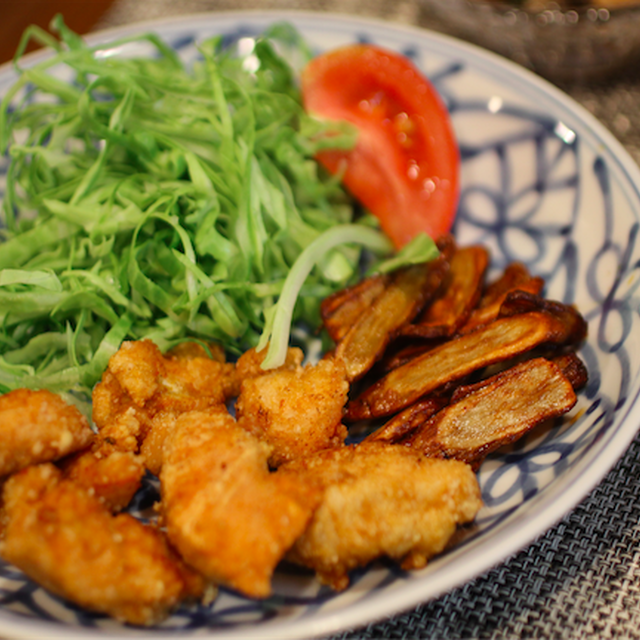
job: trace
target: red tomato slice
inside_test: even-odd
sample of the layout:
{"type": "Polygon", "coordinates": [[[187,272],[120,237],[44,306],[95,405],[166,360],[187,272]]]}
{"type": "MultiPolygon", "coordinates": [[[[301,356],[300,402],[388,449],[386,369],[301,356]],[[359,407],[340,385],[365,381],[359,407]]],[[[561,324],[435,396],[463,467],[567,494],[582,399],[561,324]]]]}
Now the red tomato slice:
{"type": "Polygon", "coordinates": [[[459,150],[447,111],[434,87],[406,57],[372,45],[358,44],[337,49],[321,55],[307,65],[302,74],[302,91],[305,110],[316,117],[349,121],[359,129],[358,143],[352,151],[322,151],[317,158],[333,175],[346,167],[343,182],[347,189],[380,220],[381,226],[398,248],[422,231],[435,238],[450,230],[457,208],[459,188],[459,150]]]}

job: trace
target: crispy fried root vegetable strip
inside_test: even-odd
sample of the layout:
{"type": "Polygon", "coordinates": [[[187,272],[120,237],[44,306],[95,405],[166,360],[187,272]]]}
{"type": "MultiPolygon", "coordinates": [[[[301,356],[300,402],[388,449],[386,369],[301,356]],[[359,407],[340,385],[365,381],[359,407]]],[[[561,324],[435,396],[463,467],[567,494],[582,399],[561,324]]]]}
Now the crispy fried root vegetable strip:
{"type": "Polygon", "coordinates": [[[164,462],[160,475],[163,511],[168,537],[188,564],[216,583],[228,586],[248,596],[260,598],[270,595],[272,574],[278,562],[306,528],[320,495],[310,482],[268,472],[267,460],[269,447],[239,427],[227,412],[212,410],[208,412],[190,412],[180,415],[165,442],[164,462]]]}
{"type": "MultiPolygon", "coordinates": [[[[390,420],[367,436],[364,441],[382,441],[393,444],[409,441],[412,435],[424,426],[436,413],[445,408],[448,404],[461,401],[465,396],[476,391],[484,384],[488,384],[494,379],[490,378],[472,385],[457,386],[453,391],[438,393],[418,401],[394,416],[390,420]]],[[[556,357],[552,361],[576,391],[582,388],[588,380],[588,374],[585,366],[578,356],[574,352],[570,352],[556,357]]],[[[523,392],[528,391],[523,386],[523,392]]]]}
{"type": "Polygon", "coordinates": [[[394,416],[381,427],[366,437],[364,441],[379,441],[391,444],[399,443],[407,438],[418,429],[441,409],[449,403],[449,396],[445,394],[436,394],[412,404],[399,413],[394,416]]]}
{"type": "Polygon", "coordinates": [[[63,479],[60,471],[49,462],[25,469],[9,478],[4,486],[2,519],[4,530],[0,546],[0,555],[49,590],[91,610],[102,612],[135,625],[150,625],[160,622],[184,599],[201,597],[206,586],[202,578],[186,567],[170,549],[159,531],[138,521],[128,514],[113,516],[97,498],[71,481],[63,479]]]}
{"type": "Polygon", "coordinates": [[[571,383],[575,391],[582,389],[588,381],[588,372],[584,364],[574,351],[553,358],[552,361],[556,364],[571,383]]]}
{"type": "Polygon", "coordinates": [[[409,448],[376,442],[323,451],[281,467],[278,471],[298,481],[311,480],[325,488],[322,501],[305,532],[296,542],[288,558],[315,570],[320,580],[338,590],[346,588],[349,582],[348,571],[382,556],[400,560],[406,569],[423,567],[429,558],[442,551],[459,525],[472,521],[481,506],[480,492],[476,478],[468,465],[456,461],[429,459],[409,448]]]}
{"type": "Polygon", "coordinates": [[[365,313],[360,315],[339,343],[335,351],[335,357],[345,363],[348,381],[354,381],[363,376],[381,356],[389,342],[404,325],[411,321],[437,291],[448,268],[446,261],[441,256],[430,262],[403,268],[394,272],[390,282],[368,307],[365,313]]]}
{"type": "Polygon", "coordinates": [[[401,335],[425,338],[432,338],[453,336],[467,320],[472,310],[476,306],[481,294],[485,274],[489,261],[489,252],[482,246],[471,246],[455,250],[450,262],[450,268],[442,287],[442,292],[422,313],[416,320],[401,329],[401,335]]]}
{"type": "Polygon", "coordinates": [[[340,342],[363,313],[367,312],[373,302],[384,290],[388,286],[390,279],[390,274],[376,274],[360,281],[354,285],[338,291],[324,299],[321,304],[320,311],[323,324],[329,335],[336,343],[340,342]]]}
{"type": "Polygon", "coordinates": [[[537,425],[548,419],[558,417],[569,411],[575,404],[577,399],[571,383],[556,364],[543,358],[537,358],[520,364],[460,392],[461,397],[430,419],[404,443],[412,448],[433,457],[452,458],[466,462],[477,468],[487,455],[505,444],[515,441],[537,425]]]}
{"type": "Polygon", "coordinates": [[[568,333],[567,342],[576,344],[582,341],[587,333],[587,325],[583,316],[572,306],[555,301],[521,290],[516,290],[508,293],[500,308],[499,318],[510,317],[533,311],[544,311],[561,320],[566,327],[568,333]]]}
{"type": "Polygon", "coordinates": [[[36,391],[25,389],[17,389],[0,397],[0,477],[12,473],[29,465],[55,460],[89,445],[93,437],[88,421],[75,406],[67,404],[60,396],[45,390],[36,391]]]}
{"type": "Polygon", "coordinates": [[[537,276],[531,276],[525,265],[516,262],[507,266],[499,278],[487,286],[476,307],[472,311],[467,321],[461,329],[461,333],[468,333],[482,325],[490,323],[498,317],[502,303],[510,292],[518,290],[525,291],[532,294],[539,294],[544,286],[544,280],[537,276]]]}
{"type": "Polygon", "coordinates": [[[534,311],[500,319],[470,334],[463,335],[441,345],[393,370],[366,390],[359,396],[348,403],[345,419],[356,420],[391,415],[424,396],[483,367],[510,359],[543,344],[553,344],[560,345],[582,339],[586,331],[586,325],[579,315],[568,308],[558,315],[544,311],[534,311]]]}
{"type": "Polygon", "coordinates": [[[235,406],[238,423],[242,428],[268,443],[272,448],[268,461],[270,466],[277,467],[285,462],[314,452],[318,450],[342,445],[347,435],[346,427],[341,423],[349,389],[343,363],[333,358],[325,358],[316,364],[294,369],[269,370],[259,376],[245,380],[235,406]]]}

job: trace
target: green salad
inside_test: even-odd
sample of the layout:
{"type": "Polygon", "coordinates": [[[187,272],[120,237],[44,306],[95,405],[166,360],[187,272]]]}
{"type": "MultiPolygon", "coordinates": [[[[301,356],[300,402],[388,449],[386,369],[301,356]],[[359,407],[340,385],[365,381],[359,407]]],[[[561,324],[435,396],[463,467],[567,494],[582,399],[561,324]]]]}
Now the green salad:
{"type": "Polygon", "coordinates": [[[301,324],[312,330],[319,324],[319,303],[325,296],[360,277],[363,248],[375,255],[379,271],[434,257],[435,247],[425,236],[412,243],[398,257],[372,217],[359,211],[336,178],[324,174],[313,157],[322,147],[350,148],[357,134],[348,124],[315,121],[302,108],[296,77],[285,51],[305,60],[311,56],[300,36],[288,25],[279,25],[255,40],[248,56],[223,47],[220,37],[198,43],[198,60],[188,66],[153,33],[90,47],[57,17],[52,25],[59,40],[34,27],[24,34],[23,45],[32,37],[55,50],[46,60],[21,66],[21,55],[16,56],[17,81],[3,98],[0,111],[0,151],[8,156],[0,248],[0,392],[22,387],[89,393],[123,340],[152,339],[164,350],[186,339],[218,342],[232,355],[256,345],[270,349],[265,366],[277,366],[284,357],[292,325],[301,324]],[[152,50],[143,56],[126,55],[137,44],[152,50]]]}

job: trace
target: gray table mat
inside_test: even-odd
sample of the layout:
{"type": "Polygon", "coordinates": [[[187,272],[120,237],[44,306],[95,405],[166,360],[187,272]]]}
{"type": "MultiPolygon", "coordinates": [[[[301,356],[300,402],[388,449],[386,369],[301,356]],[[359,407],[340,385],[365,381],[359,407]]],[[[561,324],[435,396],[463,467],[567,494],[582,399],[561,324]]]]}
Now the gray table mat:
{"type": "MultiPolygon", "coordinates": [[[[334,636],[332,640],[395,638],[409,639],[420,638],[454,639],[487,638],[640,638],[640,435],[614,468],[591,494],[559,523],[524,550],[489,572],[437,599],[411,610],[368,626],[334,636]]],[[[420,0],[257,0],[117,0],[96,28],[107,28],[138,21],[197,12],[254,9],[314,10],[380,18],[443,32],[448,31],[420,0]]],[[[607,81],[579,85],[565,84],[559,86],[601,121],[622,143],[636,162],[640,163],[640,69],[639,65],[607,81]]]]}

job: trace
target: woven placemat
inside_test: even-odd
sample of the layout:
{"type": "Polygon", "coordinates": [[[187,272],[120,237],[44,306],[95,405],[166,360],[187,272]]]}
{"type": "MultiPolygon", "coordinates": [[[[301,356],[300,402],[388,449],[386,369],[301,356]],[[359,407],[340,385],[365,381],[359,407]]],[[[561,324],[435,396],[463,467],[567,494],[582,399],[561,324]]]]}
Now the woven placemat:
{"type": "MultiPolygon", "coordinates": [[[[336,635],[331,640],[434,638],[464,640],[474,638],[640,638],[640,437],[637,437],[625,455],[597,488],[558,524],[524,550],[494,569],[461,587],[416,609],[363,628],[336,635]]],[[[315,10],[373,17],[420,26],[442,32],[447,31],[420,0],[204,0],[117,0],[97,28],[113,27],[136,21],[213,10],[272,9],[315,10]]],[[[566,84],[560,87],[595,116],[619,139],[636,162],[640,162],[640,66],[590,86],[566,84]]]]}

